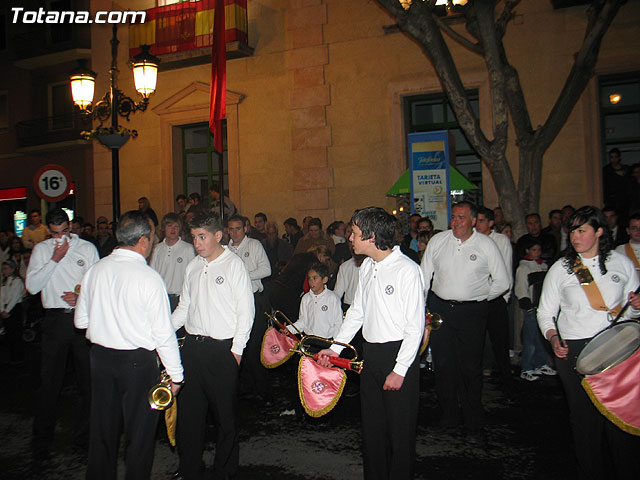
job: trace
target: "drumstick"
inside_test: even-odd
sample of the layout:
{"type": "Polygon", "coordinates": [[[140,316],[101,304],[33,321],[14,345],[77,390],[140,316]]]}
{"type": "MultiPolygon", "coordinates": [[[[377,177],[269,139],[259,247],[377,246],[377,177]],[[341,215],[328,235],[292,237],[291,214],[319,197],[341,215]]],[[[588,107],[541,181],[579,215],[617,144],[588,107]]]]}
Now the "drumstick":
{"type": "Polygon", "coordinates": [[[553,320],[556,330],[559,340],[560,344],[564,347],[566,347],[566,345],[561,334],[560,333],[558,325],[557,316],[556,318],[554,315],[553,320]]]}
{"type": "MultiPolygon", "coordinates": [[[[630,300],[629,299],[616,317],[611,323],[611,326],[616,324],[621,318],[630,304],[630,300]]],[[[640,285],[633,293],[637,295],[638,294],[640,294],[640,285]]]]}

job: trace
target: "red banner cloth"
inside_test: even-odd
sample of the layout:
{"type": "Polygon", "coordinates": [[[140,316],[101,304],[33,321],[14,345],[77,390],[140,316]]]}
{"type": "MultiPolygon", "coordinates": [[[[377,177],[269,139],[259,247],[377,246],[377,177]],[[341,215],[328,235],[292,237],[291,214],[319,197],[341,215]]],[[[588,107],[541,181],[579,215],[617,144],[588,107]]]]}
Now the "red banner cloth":
{"type": "Polygon", "coordinates": [[[600,373],[586,377],[582,381],[582,385],[598,410],[617,426],[628,433],[640,436],[640,349],[630,357],[618,365],[600,373]]]}
{"type": "Polygon", "coordinates": [[[226,53],[225,30],[225,11],[224,0],[216,0],[214,18],[214,39],[212,47],[212,64],[210,90],[210,113],[209,128],[214,137],[214,147],[219,153],[223,153],[222,122],[226,115],[226,53]]]}

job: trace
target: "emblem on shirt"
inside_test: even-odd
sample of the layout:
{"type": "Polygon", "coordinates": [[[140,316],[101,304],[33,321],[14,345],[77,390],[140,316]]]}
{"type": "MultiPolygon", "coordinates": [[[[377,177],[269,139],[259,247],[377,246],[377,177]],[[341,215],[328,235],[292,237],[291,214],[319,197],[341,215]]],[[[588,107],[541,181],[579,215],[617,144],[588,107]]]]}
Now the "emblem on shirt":
{"type": "Polygon", "coordinates": [[[181,257],[179,257],[176,259],[177,263],[181,263],[183,262],[183,258],[181,257]]]}
{"type": "Polygon", "coordinates": [[[614,274],[613,274],[611,278],[611,280],[615,283],[619,283],[620,281],[620,277],[618,275],[614,274]]]}
{"type": "Polygon", "coordinates": [[[270,347],[270,351],[274,354],[276,354],[280,352],[280,348],[279,345],[275,344],[270,347]]]}
{"type": "Polygon", "coordinates": [[[385,293],[388,295],[392,295],[394,292],[394,287],[391,285],[387,285],[385,288],[385,293]]]}
{"type": "Polygon", "coordinates": [[[218,285],[220,285],[224,283],[224,278],[222,276],[218,276],[215,281],[218,285]]]}
{"type": "Polygon", "coordinates": [[[321,309],[322,311],[326,311],[328,310],[328,306],[326,305],[322,305],[321,309]]]}
{"type": "Polygon", "coordinates": [[[86,264],[85,263],[83,259],[79,259],[78,261],[77,259],[77,265],[81,267],[82,267],[86,264]]]}
{"type": "Polygon", "coordinates": [[[248,251],[244,253],[244,257],[246,258],[249,257],[249,252],[248,251]]]}
{"type": "Polygon", "coordinates": [[[319,380],[317,380],[312,383],[311,388],[311,389],[314,393],[319,394],[323,393],[326,388],[326,385],[322,382],[319,380]]]}
{"type": "Polygon", "coordinates": [[[472,261],[476,261],[477,260],[477,256],[475,254],[471,254],[470,256],[470,260],[472,261]]]}

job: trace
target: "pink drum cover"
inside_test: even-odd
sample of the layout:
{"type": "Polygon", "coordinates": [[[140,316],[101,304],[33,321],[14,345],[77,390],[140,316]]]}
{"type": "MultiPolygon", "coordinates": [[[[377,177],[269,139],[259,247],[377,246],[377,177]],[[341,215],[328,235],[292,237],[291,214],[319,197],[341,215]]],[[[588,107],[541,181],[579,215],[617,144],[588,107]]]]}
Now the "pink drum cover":
{"type": "Polygon", "coordinates": [[[293,354],[291,350],[297,348],[298,342],[288,336],[283,334],[274,328],[269,326],[263,337],[261,353],[261,363],[267,368],[274,368],[279,366],[286,362],[293,354]]]}
{"type": "Polygon", "coordinates": [[[319,417],[329,412],[334,408],[341,396],[346,380],[346,374],[344,370],[339,368],[332,368],[321,366],[309,357],[303,356],[300,360],[298,371],[298,389],[301,402],[307,414],[313,417],[319,417]]]}
{"type": "Polygon", "coordinates": [[[582,385],[596,407],[603,415],[624,431],[631,434],[640,436],[640,350],[637,350],[633,355],[615,367],[597,374],[585,377],[582,381],[582,385]]]}

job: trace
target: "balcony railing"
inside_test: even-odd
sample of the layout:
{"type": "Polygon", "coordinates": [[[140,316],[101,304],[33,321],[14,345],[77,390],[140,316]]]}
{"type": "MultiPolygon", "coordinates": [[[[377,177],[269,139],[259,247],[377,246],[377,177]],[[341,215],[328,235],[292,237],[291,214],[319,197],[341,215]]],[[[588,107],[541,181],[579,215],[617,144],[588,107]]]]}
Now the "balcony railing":
{"type": "Polygon", "coordinates": [[[89,25],[67,24],[51,25],[43,26],[39,25],[23,33],[14,36],[11,45],[15,51],[16,59],[19,60],[57,53],[68,50],[77,49],[91,49],[91,34],[89,25]]]}
{"type": "Polygon", "coordinates": [[[91,129],[91,120],[78,113],[67,114],[36,119],[16,123],[16,134],[18,147],[30,147],[49,144],[53,144],[67,141],[80,140],[80,131],[91,129]]]}

